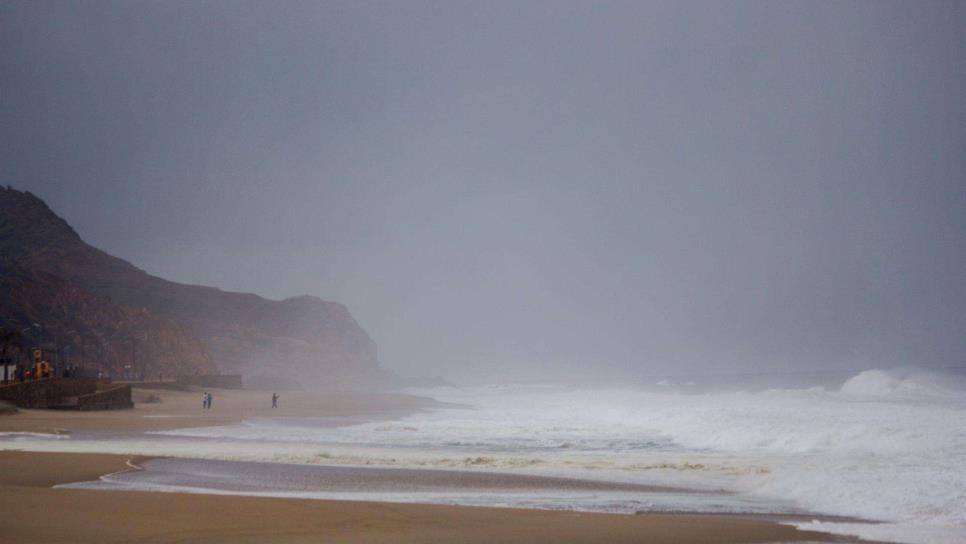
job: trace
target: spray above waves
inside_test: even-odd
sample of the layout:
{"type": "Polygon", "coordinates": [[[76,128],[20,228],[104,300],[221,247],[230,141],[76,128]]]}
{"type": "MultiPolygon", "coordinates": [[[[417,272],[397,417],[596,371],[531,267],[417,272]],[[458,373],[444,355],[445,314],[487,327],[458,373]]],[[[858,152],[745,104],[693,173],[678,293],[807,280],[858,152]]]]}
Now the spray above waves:
{"type": "Polygon", "coordinates": [[[933,373],[912,369],[895,369],[890,371],[874,369],[862,372],[846,381],[841,387],[840,392],[847,395],[862,397],[925,399],[939,400],[951,397],[961,397],[966,391],[963,376],[933,373]]]}

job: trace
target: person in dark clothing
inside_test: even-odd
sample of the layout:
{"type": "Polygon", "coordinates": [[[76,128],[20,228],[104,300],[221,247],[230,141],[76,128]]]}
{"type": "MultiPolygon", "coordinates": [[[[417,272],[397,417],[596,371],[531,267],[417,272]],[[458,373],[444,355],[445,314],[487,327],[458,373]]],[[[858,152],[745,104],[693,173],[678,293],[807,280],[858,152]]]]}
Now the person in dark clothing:
{"type": "Polygon", "coordinates": [[[277,408],[277,401],[279,397],[280,396],[275,393],[273,393],[272,398],[272,409],[277,408]]]}

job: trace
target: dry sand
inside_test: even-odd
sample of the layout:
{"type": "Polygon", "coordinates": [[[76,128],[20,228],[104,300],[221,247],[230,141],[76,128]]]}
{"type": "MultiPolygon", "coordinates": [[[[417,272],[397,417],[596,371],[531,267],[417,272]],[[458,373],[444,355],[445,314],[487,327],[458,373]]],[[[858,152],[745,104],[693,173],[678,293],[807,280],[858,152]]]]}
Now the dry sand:
{"type": "MultiPolygon", "coordinates": [[[[802,531],[768,521],[716,515],[614,515],[448,506],[266,498],[171,493],[53,489],[59,483],[95,480],[101,475],[128,469],[141,460],[125,456],[2,451],[0,457],[0,543],[175,542],[238,543],[258,542],[431,543],[729,543],[832,541],[828,535],[802,531]]],[[[77,413],[31,410],[0,418],[1,431],[40,431],[56,429],[154,430],[188,426],[224,424],[259,415],[312,415],[377,417],[426,406],[426,400],[404,395],[332,393],[317,397],[293,393],[283,395],[280,410],[270,409],[270,394],[239,391],[215,391],[214,409],[203,413],[199,393],[160,392],[161,404],[140,404],[131,411],[77,413]]]]}
{"type": "Polygon", "coordinates": [[[394,416],[435,405],[435,401],[417,396],[384,392],[328,392],[322,393],[282,392],[278,409],[271,409],[271,392],[211,389],[214,401],[210,410],[202,410],[202,391],[185,391],[134,389],[135,408],[128,410],[94,411],[24,410],[12,415],[0,415],[0,432],[62,432],[72,430],[129,431],[153,431],[192,427],[225,425],[238,422],[247,417],[304,417],[321,416],[343,418],[357,417],[361,420],[394,416]],[[153,403],[138,402],[154,395],[162,401],[153,403]]]}

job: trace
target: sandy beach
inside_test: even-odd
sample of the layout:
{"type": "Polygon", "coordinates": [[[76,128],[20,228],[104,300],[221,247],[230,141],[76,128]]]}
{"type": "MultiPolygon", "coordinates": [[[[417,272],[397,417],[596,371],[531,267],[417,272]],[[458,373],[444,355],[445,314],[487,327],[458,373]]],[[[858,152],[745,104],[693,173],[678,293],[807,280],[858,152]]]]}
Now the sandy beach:
{"type": "Polygon", "coordinates": [[[651,515],[634,516],[446,506],[261,498],[165,493],[96,491],[52,488],[55,484],[96,479],[100,474],[128,470],[139,460],[123,456],[91,454],[59,454],[0,451],[0,506],[6,517],[0,543],[55,542],[305,542],[334,541],[352,543],[381,542],[401,543],[420,542],[598,542],[701,543],[825,541],[828,535],[798,531],[791,527],[765,521],[719,516],[651,515]]]}
{"type": "MultiPolygon", "coordinates": [[[[122,455],[45,453],[0,451],[0,508],[6,519],[0,542],[317,542],[321,539],[342,542],[601,542],[698,543],[832,541],[828,535],[801,531],[766,520],[716,515],[613,515],[495,508],[125,491],[106,491],[54,488],[58,484],[97,480],[101,475],[134,469],[146,459],[122,455]]],[[[125,431],[130,432],[231,423],[246,417],[265,415],[294,417],[319,414],[345,418],[373,418],[426,407],[431,401],[407,395],[383,393],[330,393],[320,396],[286,392],[278,409],[272,411],[266,393],[242,391],[215,391],[215,403],[210,411],[200,410],[200,393],[138,390],[137,396],[156,394],[162,402],[137,405],[134,410],[81,413],[29,410],[0,418],[0,430],[19,432],[69,432],[73,430],[125,431]]]]}
{"type": "Polygon", "coordinates": [[[335,391],[322,393],[282,392],[277,409],[271,409],[271,392],[238,390],[211,389],[214,399],[210,410],[202,410],[202,391],[181,391],[162,389],[135,389],[133,395],[135,406],[132,410],[95,411],[23,410],[13,416],[0,418],[0,432],[44,432],[53,433],[82,430],[128,432],[158,431],[180,428],[225,425],[239,422],[248,417],[305,417],[323,414],[327,417],[373,419],[395,416],[435,405],[432,399],[397,393],[381,392],[353,392],[335,391]],[[144,402],[153,396],[160,402],[144,402]]]}

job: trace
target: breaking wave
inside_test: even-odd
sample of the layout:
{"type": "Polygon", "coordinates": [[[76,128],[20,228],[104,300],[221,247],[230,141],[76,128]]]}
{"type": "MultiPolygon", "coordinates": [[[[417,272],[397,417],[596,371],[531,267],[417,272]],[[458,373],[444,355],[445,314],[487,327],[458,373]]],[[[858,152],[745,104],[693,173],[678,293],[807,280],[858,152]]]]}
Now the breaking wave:
{"type": "MultiPolygon", "coordinates": [[[[193,429],[177,434],[316,443],[325,447],[323,463],[503,470],[731,490],[750,496],[787,500],[808,511],[888,522],[875,526],[875,537],[911,542],[966,542],[966,433],[966,399],[956,380],[910,371],[869,370],[850,378],[837,391],[820,388],[724,393],[685,394],[621,389],[586,389],[551,386],[444,388],[416,391],[439,400],[473,406],[474,410],[450,409],[410,417],[398,422],[357,425],[333,429],[278,427],[274,421],[249,421],[246,425],[222,429],[193,429]]],[[[866,531],[867,526],[837,525],[824,528],[852,533],[866,531]]]]}
{"type": "Polygon", "coordinates": [[[415,414],[400,420],[338,426],[325,419],[251,419],[239,425],[168,431],[122,441],[17,437],[0,438],[0,446],[62,451],[105,451],[218,459],[332,465],[441,468],[574,477],[714,490],[722,488],[786,512],[790,506],[801,511],[882,521],[875,525],[822,523],[822,529],[859,534],[878,539],[917,543],[966,543],[966,398],[958,380],[911,371],[870,370],[856,375],[836,389],[812,388],[723,393],[658,392],[626,389],[593,389],[553,386],[449,387],[412,391],[460,406],[415,414]]]}

